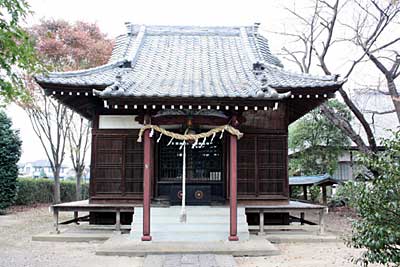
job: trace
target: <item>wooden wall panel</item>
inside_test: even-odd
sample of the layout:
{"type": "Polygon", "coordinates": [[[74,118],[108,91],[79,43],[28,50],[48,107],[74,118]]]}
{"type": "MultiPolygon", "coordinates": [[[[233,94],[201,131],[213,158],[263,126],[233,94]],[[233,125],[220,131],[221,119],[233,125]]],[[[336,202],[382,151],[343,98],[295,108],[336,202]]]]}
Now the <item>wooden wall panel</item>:
{"type": "Polygon", "coordinates": [[[287,138],[287,134],[281,134],[259,133],[255,134],[245,133],[243,138],[238,141],[238,192],[239,198],[247,199],[254,198],[268,198],[280,196],[283,198],[287,198],[287,138]]]}
{"type": "Polygon", "coordinates": [[[123,177],[123,145],[124,141],[123,136],[119,136],[97,135],[95,139],[97,151],[96,149],[95,154],[95,177],[92,177],[94,184],[95,184],[94,189],[96,195],[98,194],[121,193],[121,185],[123,177]]]}
{"type": "Polygon", "coordinates": [[[138,130],[102,130],[96,129],[93,133],[94,148],[92,161],[91,193],[90,200],[102,201],[102,199],[112,202],[113,198],[117,202],[126,199],[141,199],[141,195],[143,191],[143,144],[137,142],[138,130]]]}
{"type": "Polygon", "coordinates": [[[280,106],[278,110],[272,110],[272,108],[265,111],[261,110],[256,111],[252,110],[244,111],[242,115],[245,119],[245,122],[241,126],[241,128],[246,128],[247,130],[252,129],[262,129],[270,131],[287,131],[287,127],[288,125],[287,121],[286,112],[287,107],[284,103],[280,103],[280,106]]]}
{"type": "Polygon", "coordinates": [[[255,139],[253,135],[244,135],[238,142],[237,174],[238,194],[241,195],[255,195],[256,193],[255,179],[256,175],[255,149],[256,149],[255,139]]]}
{"type": "Polygon", "coordinates": [[[137,142],[137,135],[133,136],[130,136],[127,138],[126,153],[125,178],[126,182],[126,192],[133,193],[143,193],[143,144],[137,142]]]}

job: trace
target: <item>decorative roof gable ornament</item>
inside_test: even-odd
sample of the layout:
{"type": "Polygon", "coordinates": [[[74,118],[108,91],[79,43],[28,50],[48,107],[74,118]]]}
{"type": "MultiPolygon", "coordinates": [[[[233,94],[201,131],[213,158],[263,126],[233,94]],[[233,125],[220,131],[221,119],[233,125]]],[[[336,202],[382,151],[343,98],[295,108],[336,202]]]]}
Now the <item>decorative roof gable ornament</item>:
{"type": "Polygon", "coordinates": [[[291,94],[291,92],[282,93],[278,93],[275,89],[269,86],[268,77],[267,73],[266,72],[266,67],[264,62],[257,61],[256,63],[253,63],[253,72],[257,79],[260,83],[260,86],[266,98],[281,99],[289,97],[291,94]]]}
{"type": "Polygon", "coordinates": [[[104,91],[94,90],[93,91],[96,95],[111,94],[116,96],[125,94],[125,90],[123,84],[122,78],[122,74],[120,73],[118,73],[115,77],[115,82],[105,88],[104,91]]]}

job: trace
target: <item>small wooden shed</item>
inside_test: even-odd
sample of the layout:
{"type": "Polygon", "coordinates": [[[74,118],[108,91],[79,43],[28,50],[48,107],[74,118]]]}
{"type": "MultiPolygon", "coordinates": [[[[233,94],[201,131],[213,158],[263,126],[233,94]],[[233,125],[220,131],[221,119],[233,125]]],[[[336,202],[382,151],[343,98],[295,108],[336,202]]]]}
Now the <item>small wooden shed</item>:
{"type": "Polygon", "coordinates": [[[325,175],[302,176],[295,176],[289,177],[289,184],[290,196],[292,191],[292,187],[296,186],[301,187],[303,188],[303,192],[304,200],[308,200],[308,197],[307,188],[311,186],[318,186],[323,189],[322,190],[322,196],[323,204],[327,206],[327,193],[326,188],[327,186],[331,186],[337,184],[339,184],[339,181],[333,178],[328,174],[323,174],[325,175]]]}

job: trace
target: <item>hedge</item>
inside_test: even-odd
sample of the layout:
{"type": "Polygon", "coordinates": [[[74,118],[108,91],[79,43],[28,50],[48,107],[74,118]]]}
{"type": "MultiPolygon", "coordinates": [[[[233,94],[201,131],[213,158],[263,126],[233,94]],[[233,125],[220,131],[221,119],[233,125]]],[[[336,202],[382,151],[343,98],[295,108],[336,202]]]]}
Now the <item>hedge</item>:
{"type": "MultiPolygon", "coordinates": [[[[30,205],[40,203],[53,203],[53,189],[54,181],[49,179],[39,178],[31,179],[33,178],[18,178],[17,183],[17,196],[14,205],[30,205]]],[[[61,202],[68,202],[76,200],[76,187],[75,182],[71,181],[61,181],[60,185],[61,197],[61,202]]],[[[88,192],[89,188],[89,184],[82,184],[81,188],[82,192],[82,199],[87,199],[89,194],[88,192]]]]}

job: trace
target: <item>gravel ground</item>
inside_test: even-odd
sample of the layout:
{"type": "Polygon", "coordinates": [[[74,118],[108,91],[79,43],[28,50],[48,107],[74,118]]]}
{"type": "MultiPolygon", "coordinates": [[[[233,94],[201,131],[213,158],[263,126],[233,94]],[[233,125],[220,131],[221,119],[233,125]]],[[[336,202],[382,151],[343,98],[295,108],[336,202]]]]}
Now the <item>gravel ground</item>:
{"type": "MultiPolygon", "coordinates": [[[[299,267],[344,267],[357,266],[351,261],[361,254],[361,250],[347,247],[344,242],[333,243],[301,243],[281,244],[277,245],[281,251],[281,255],[266,257],[246,257],[236,258],[239,267],[290,267],[294,266],[299,267]]],[[[355,218],[355,214],[350,210],[346,208],[337,208],[325,215],[326,228],[327,233],[335,235],[343,239],[348,238],[351,233],[351,220],[355,218]]],[[[319,218],[315,215],[306,217],[306,219],[317,223],[319,218]]],[[[371,267],[376,267],[381,265],[368,265],[371,267]]]]}
{"type": "MultiPolygon", "coordinates": [[[[43,205],[35,207],[23,207],[13,208],[10,214],[0,217],[0,266],[36,266],[40,267],[67,266],[109,266],[116,267],[123,266],[138,267],[143,265],[143,258],[96,256],[94,253],[99,242],[82,243],[31,242],[31,236],[52,229],[52,216],[49,212],[48,207],[43,205]]],[[[355,257],[361,252],[347,247],[342,243],[306,243],[302,244],[282,244],[278,245],[281,250],[281,255],[266,257],[246,257],[236,258],[239,267],[284,267],[288,266],[307,267],[355,266],[350,261],[351,257],[355,257]]],[[[328,215],[326,219],[327,229],[339,235],[347,233],[350,225],[349,220],[353,215],[349,211],[339,210],[328,215]]],[[[68,218],[73,216],[61,213],[61,220],[68,218]]]]}
{"type": "MultiPolygon", "coordinates": [[[[32,235],[38,234],[52,229],[52,216],[46,206],[40,206],[35,208],[23,208],[14,209],[11,214],[4,216],[0,216],[0,267],[6,267],[13,266],[17,267],[21,266],[44,267],[67,266],[71,267],[80,266],[97,266],[102,267],[108,266],[112,267],[127,266],[133,267],[138,266],[142,266],[143,258],[116,257],[98,256],[94,254],[96,247],[100,244],[95,242],[85,243],[71,243],[43,242],[31,241],[32,235]]],[[[66,219],[65,215],[62,212],[61,220],[66,219]]]]}
{"type": "MultiPolygon", "coordinates": [[[[266,257],[246,257],[236,258],[239,267],[314,267],[312,266],[321,267],[346,267],[357,266],[350,260],[356,256],[361,252],[354,249],[346,247],[343,243],[309,243],[307,244],[279,244],[278,246],[281,251],[281,255],[266,257]]],[[[372,267],[377,265],[369,265],[372,267]]]]}

